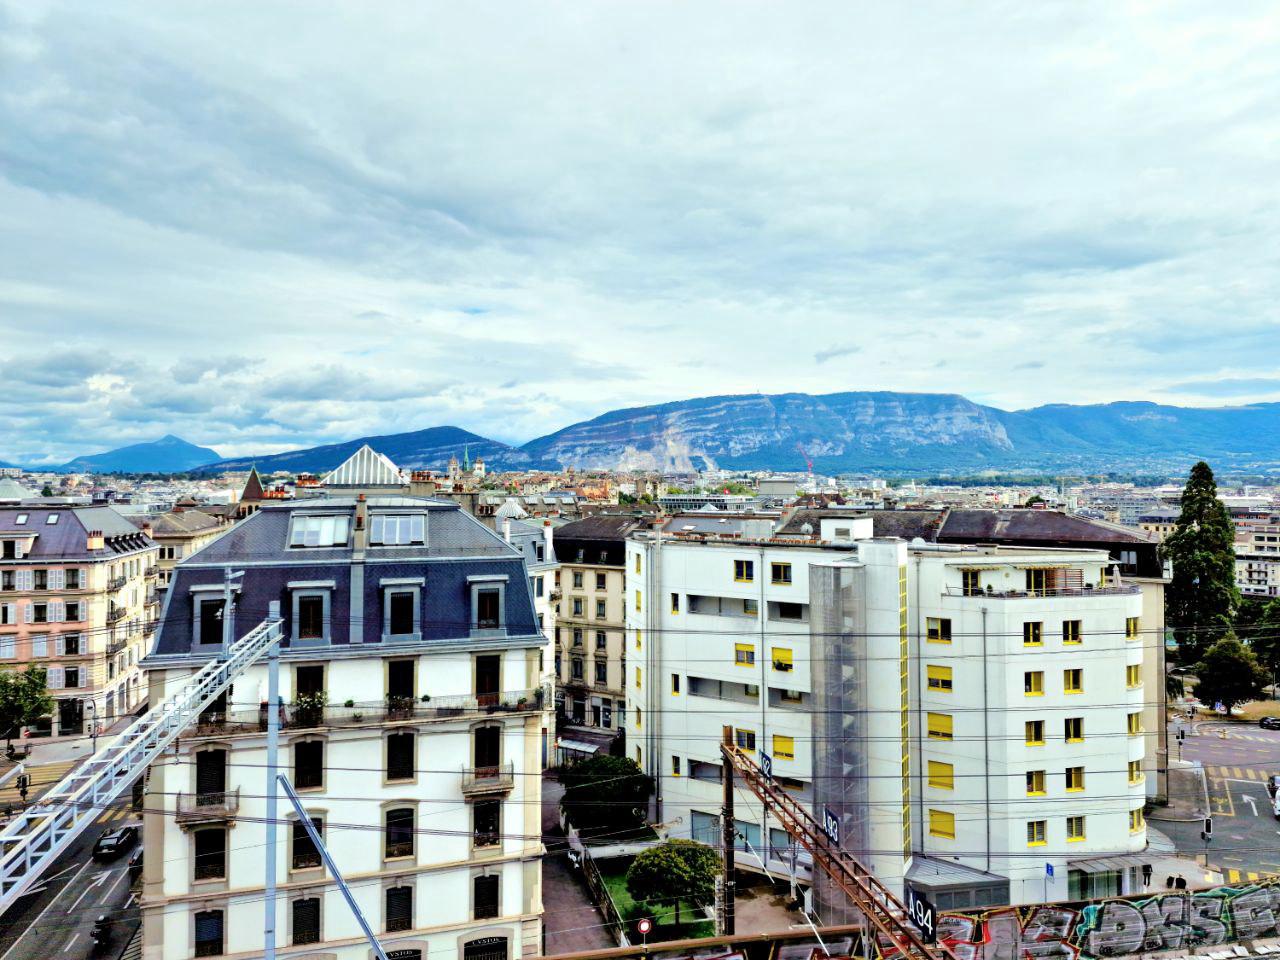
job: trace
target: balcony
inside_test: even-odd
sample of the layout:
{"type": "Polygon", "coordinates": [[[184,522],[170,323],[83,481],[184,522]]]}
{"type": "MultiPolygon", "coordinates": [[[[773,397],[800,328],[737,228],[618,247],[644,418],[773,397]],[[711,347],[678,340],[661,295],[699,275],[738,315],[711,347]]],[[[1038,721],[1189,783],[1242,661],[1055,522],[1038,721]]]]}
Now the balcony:
{"type": "Polygon", "coordinates": [[[465,797],[473,797],[510,792],[514,785],[514,775],[513,764],[509,762],[504,764],[462,769],[462,792],[465,797]]]}
{"type": "Polygon", "coordinates": [[[118,576],[109,579],[106,586],[106,590],[109,592],[113,592],[123,588],[127,583],[129,579],[125,576],[118,576]]]}
{"type": "Polygon", "coordinates": [[[1117,586],[1070,588],[1053,588],[1038,590],[985,590],[978,592],[966,592],[963,588],[956,586],[946,586],[942,595],[949,597],[965,597],[979,599],[1033,599],[1095,597],[1119,595],[1135,595],[1141,592],[1140,586],[1133,584],[1124,584],[1117,586]]]}
{"type": "Polygon", "coordinates": [[[106,652],[107,656],[111,656],[123,650],[128,644],[128,637],[121,639],[113,639],[108,643],[106,652]]]}
{"type": "Polygon", "coordinates": [[[216,823],[234,820],[239,807],[239,788],[235,790],[210,793],[189,794],[183,793],[178,794],[175,818],[178,824],[184,828],[212,823],[216,823]]]}
{"type": "MultiPolygon", "coordinates": [[[[427,700],[397,697],[371,702],[352,702],[338,706],[309,702],[301,704],[283,704],[280,708],[280,728],[293,730],[453,719],[504,713],[539,713],[547,697],[542,688],[488,694],[434,697],[427,700]]],[[[182,736],[205,737],[266,732],[268,716],[267,705],[263,703],[259,707],[206,714],[182,736]]]]}
{"type": "Polygon", "coordinates": [[[126,617],[128,612],[126,608],[113,606],[107,611],[106,619],[108,624],[113,624],[118,622],[126,617]]]}

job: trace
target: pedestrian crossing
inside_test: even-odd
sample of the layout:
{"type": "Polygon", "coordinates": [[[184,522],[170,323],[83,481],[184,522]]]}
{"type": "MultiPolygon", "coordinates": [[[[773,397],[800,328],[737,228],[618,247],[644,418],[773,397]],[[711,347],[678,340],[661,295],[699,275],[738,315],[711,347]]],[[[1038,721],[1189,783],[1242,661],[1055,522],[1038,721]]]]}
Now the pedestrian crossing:
{"type": "Polygon", "coordinates": [[[1275,878],[1276,874],[1263,872],[1242,870],[1233,868],[1226,868],[1209,865],[1205,877],[1206,882],[1236,884],[1247,882],[1258,882],[1275,878]]]}
{"type": "MultiPolygon", "coordinates": [[[[1233,740],[1238,740],[1276,744],[1280,744],[1280,740],[1273,736],[1267,736],[1255,734],[1247,734],[1228,732],[1224,739],[1233,740]]],[[[1212,734],[1202,734],[1202,736],[1212,736],[1212,734]]]]}
{"type": "Polygon", "coordinates": [[[1266,771],[1254,768],[1214,765],[1208,765],[1204,768],[1209,777],[1217,779],[1227,779],[1250,780],[1258,782],[1265,782],[1270,774],[1266,771]]]}
{"type": "MultiPolygon", "coordinates": [[[[31,778],[27,798],[28,803],[32,802],[58,782],[71,770],[80,764],[84,758],[76,758],[53,763],[27,766],[24,771],[31,778]]],[[[20,806],[22,801],[15,779],[5,784],[0,790],[0,807],[7,805],[20,806]]]]}

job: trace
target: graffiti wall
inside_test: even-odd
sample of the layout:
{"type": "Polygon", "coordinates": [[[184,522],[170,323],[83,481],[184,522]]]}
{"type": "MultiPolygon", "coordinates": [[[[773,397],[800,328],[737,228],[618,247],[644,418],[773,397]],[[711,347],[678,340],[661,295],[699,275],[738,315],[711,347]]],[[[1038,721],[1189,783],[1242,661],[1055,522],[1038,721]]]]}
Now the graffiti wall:
{"type": "Polygon", "coordinates": [[[1276,922],[1280,914],[1280,883],[1272,882],[1212,888],[1204,891],[1175,891],[1082,904],[1061,903],[942,914],[938,921],[938,939],[949,946],[959,960],[1071,960],[1112,957],[1166,950],[1184,950],[1280,935],[1276,922]]]}

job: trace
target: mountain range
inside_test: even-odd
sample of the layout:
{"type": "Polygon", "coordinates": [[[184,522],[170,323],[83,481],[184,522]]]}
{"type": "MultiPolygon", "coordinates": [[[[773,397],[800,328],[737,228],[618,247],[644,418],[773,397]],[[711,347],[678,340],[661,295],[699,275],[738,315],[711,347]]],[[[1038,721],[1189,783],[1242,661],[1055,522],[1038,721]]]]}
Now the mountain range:
{"type": "Polygon", "coordinates": [[[821,473],[869,471],[971,473],[989,469],[1058,472],[1182,472],[1197,459],[1206,459],[1216,468],[1251,473],[1280,474],[1280,403],[1217,408],[1186,408],[1139,401],[1077,406],[1058,403],[1015,412],[982,405],[955,394],[926,394],[867,391],[814,395],[800,393],[717,396],[611,411],[515,447],[450,425],[266,455],[218,460],[215,452],[172,437],[72,461],[63,469],[140,471],[241,470],[255,463],[260,471],[323,472],[335,466],[366,442],[404,468],[444,469],[451,456],[483,458],[490,470],[585,468],[683,470],[706,467],[798,471],[809,461],[821,473]]]}

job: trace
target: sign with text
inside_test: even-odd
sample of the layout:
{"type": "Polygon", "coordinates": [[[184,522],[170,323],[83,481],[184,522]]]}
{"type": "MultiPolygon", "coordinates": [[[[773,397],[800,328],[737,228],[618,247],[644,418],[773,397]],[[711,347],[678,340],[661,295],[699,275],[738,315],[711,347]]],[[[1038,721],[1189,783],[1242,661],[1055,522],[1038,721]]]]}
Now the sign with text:
{"type": "Polygon", "coordinates": [[[823,813],[822,827],[823,831],[833,845],[839,846],[840,840],[840,832],[839,821],[835,814],[828,808],[824,808],[823,813]]]}
{"type": "Polygon", "coordinates": [[[920,930],[924,943],[936,943],[936,912],[933,904],[922,896],[912,886],[906,886],[907,900],[906,905],[909,918],[920,930]]]}
{"type": "Polygon", "coordinates": [[[771,780],[773,772],[773,763],[772,759],[768,753],[761,751],[760,756],[760,768],[765,778],[771,780]]]}

